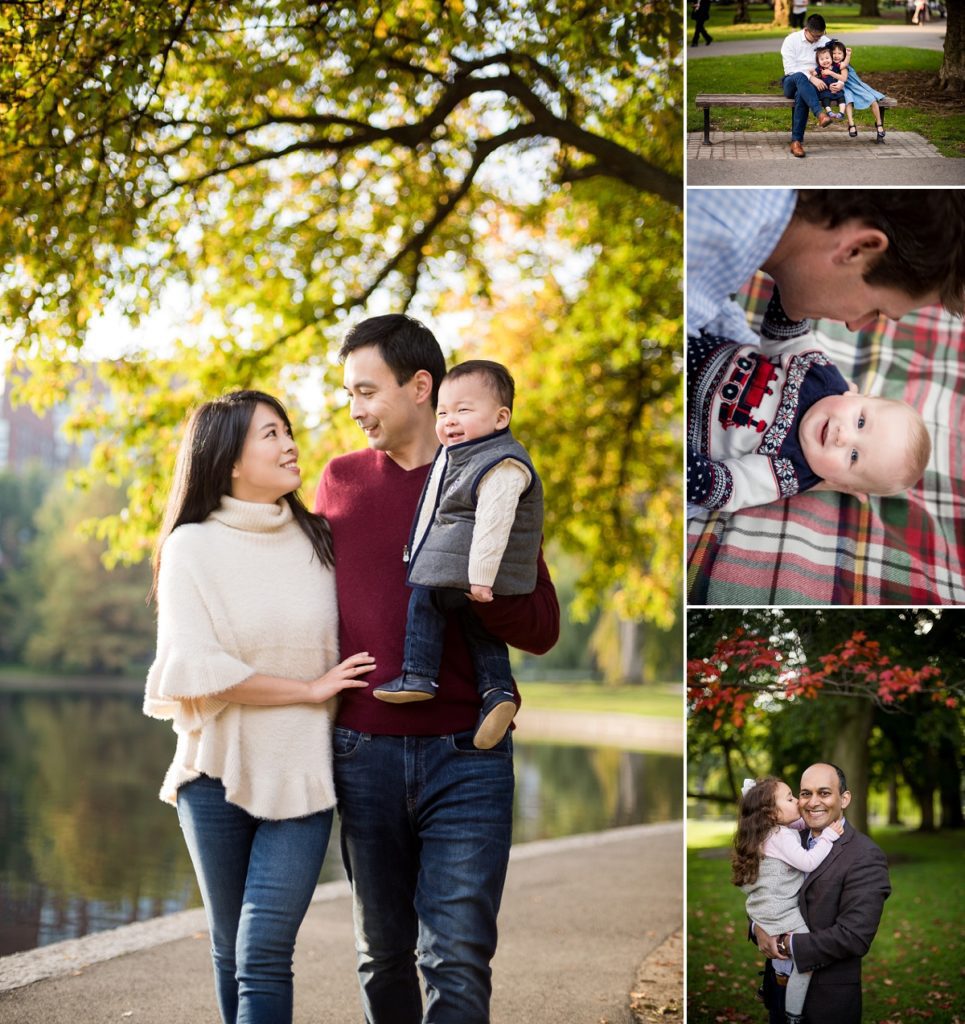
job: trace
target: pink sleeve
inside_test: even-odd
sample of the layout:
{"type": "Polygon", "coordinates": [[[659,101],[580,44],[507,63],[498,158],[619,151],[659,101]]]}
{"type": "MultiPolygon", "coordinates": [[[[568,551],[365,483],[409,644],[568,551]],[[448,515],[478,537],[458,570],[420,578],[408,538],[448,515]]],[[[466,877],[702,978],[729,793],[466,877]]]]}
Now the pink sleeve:
{"type": "Polygon", "coordinates": [[[832,837],[839,838],[833,831],[825,828],[813,849],[807,850],[801,846],[798,834],[787,828],[779,828],[771,834],[761,848],[762,855],[774,857],[802,871],[809,872],[813,870],[830,854],[832,846],[832,837]]]}

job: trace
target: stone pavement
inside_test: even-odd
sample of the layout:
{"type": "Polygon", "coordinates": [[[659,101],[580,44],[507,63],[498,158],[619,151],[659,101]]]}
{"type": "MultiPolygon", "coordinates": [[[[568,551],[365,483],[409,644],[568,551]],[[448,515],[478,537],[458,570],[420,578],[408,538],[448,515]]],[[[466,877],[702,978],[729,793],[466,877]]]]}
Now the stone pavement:
{"type": "Polygon", "coordinates": [[[790,132],[711,132],[712,146],[703,145],[703,132],[689,132],[687,136],[687,185],[774,185],[795,186],[807,184],[840,185],[965,185],[965,160],[943,158],[934,146],[916,132],[888,131],[885,144],[874,143],[874,127],[859,123],[859,137],[853,140],[839,127],[809,130],[805,136],[806,158],[794,158],[789,153],[790,132]]]}
{"type": "MultiPolygon", "coordinates": [[[[500,944],[494,963],[492,1024],[631,1024],[630,997],[640,963],[682,926],[682,822],[665,823],[514,846],[500,918],[500,944]]],[[[0,959],[0,1020],[8,1024],[211,1024],[217,1022],[207,936],[202,911],[188,912],[0,959]]],[[[357,1024],[361,1018],[354,966],[351,903],[346,882],[320,886],[301,930],[295,958],[295,1024],[357,1024]]]]}

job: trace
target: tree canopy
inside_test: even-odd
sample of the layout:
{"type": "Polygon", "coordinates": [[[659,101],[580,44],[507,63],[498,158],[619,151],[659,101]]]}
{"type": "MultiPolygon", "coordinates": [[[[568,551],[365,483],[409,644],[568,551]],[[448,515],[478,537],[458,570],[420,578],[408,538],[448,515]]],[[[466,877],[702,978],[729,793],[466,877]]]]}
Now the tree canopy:
{"type": "MultiPolygon", "coordinates": [[[[235,386],[260,386],[296,402],[310,384],[320,409],[311,410],[311,469],[349,442],[332,353],[346,324],[371,312],[407,311],[461,328],[518,377],[522,426],[544,425],[533,454],[558,482],[547,491],[548,526],[592,565],[583,588],[598,594],[616,578],[624,611],[668,622],[679,581],[679,441],[671,426],[680,408],[682,133],[681,8],[669,0],[635,3],[408,0],[394,4],[292,0],[147,0],[134,6],[119,0],[42,0],[3,8],[0,38],[0,308],[26,377],[19,394],[40,407],[71,397],[79,404],[71,428],[98,437],[89,472],[127,487],[127,508],[102,524],[114,557],[136,560],[148,549],[182,414],[191,404],[235,386]],[[146,340],[98,368],[111,393],[103,402],[82,371],[88,337],[104,330],[104,313],[151,327],[153,314],[178,308],[178,336],[146,340]]],[[[440,338],[453,350],[466,338],[440,338]]]]}
{"type": "Polygon", "coordinates": [[[867,793],[872,775],[904,779],[919,805],[923,828],[934,827],[933,796],[940,793],[944,827],[961,827],[962,815],[958,793],[962,767],[960,755],[965,660],[955,652],[962,648],[965,617],[958,609],[867,609],[845,617],[830,610],[784,609],[692,611],[688,619],[689,770],[699,775],[711,770],[728,800],[737,800],[736,767],[752,774],[792,771],[788,783],[795,787],[797,773],[818,759],[830,761],[843,767],[855,800],[847,816],[860,828],[867,825],[867,793]],[[880,762],[871,763],[875,750],[880,762]]]}

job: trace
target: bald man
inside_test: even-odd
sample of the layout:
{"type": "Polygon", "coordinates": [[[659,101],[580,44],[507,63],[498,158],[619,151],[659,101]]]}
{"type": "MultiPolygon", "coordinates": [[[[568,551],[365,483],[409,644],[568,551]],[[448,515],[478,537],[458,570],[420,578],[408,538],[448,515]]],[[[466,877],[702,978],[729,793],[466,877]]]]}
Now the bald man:
{"type": "MultiPolygon", "coordinates": [[[[799,907],[810,931],[788,936],[768,936],[756,924],[753,928],[759,947],[772,959],[793,959],[795,970],[813,972],[803,1013],[802,1024],[860,1024],[862,1004],[861,983],[861,959],[868,951],[877,931],[885,901],[891,891],[885,855],[871,839],[855,830],[846,820],[845,811],[852,800],[843,771],[830,763],[817,763],[806,769],[800,782],[799,807],[808,829],[802,832],[802,845],[834,821],[843,820],[844,834],[833,844],[831,854],[813,871],[808,874],[799,893],[799,907]]],[[[766,964],[763,990],[771,1024],[785,1024],[784,988],[778,984],[770,958],[766,964]]]]}

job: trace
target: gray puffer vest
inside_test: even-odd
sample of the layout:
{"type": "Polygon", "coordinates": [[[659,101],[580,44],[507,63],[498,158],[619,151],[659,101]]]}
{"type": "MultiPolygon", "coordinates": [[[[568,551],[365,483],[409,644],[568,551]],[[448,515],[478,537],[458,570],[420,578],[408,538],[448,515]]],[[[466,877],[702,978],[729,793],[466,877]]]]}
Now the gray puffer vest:
{"type": "Polygon", "coordinates": [[[543,514],[543,488],[526,451],[507,428],[485,437],[461,443],[439,451],[436,457],[446,460],[437,492],[434,516],[417,549],[411,550],[415,530],[424,502],[433,499],[428,494],[431,470],[417,508],[409,543],[410,556],[407,580],[410,585],[468,590],[469,555],[475,519],[478,485],[487,472],[505,459],[513,459],[525,465],[532,474],[531,484],[519,499],[516,515],[493,587],[494,595],[530,594],[535,588],[537,576],[536,565],[541,541],[543,514]]]}

